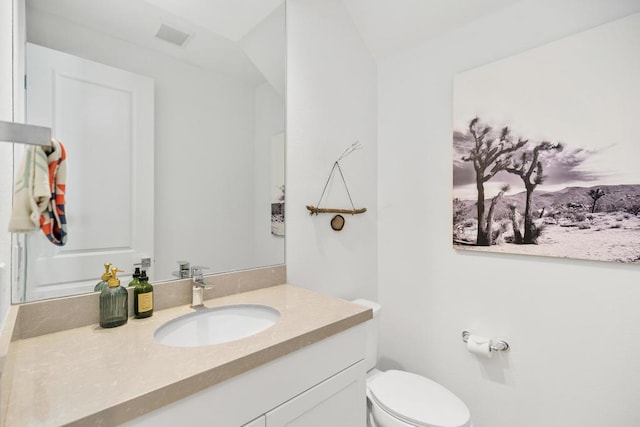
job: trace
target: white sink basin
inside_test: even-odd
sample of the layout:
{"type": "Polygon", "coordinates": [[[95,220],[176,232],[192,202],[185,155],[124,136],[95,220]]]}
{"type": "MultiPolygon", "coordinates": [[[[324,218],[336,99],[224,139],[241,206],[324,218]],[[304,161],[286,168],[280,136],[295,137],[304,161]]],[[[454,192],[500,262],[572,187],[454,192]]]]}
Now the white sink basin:
{"type": "Polygon", "coordinates": [[[262,305],[243,304],[201,309],[198,311],[181,316],[165,323],[155,331],[154,338],[158,343],[175,347],[196,347],[229,342],[256,334],[275,324],[280,319],[280,313],[272,307],[262,305]]]}

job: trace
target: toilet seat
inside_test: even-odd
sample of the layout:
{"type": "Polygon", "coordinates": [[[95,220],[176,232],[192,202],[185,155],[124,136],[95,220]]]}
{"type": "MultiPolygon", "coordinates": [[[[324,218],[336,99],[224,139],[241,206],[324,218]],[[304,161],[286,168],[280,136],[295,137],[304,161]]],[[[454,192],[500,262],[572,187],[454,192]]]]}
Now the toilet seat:
{"type": "Polygon", "coordinates": [[[389,370],[370,379],[368,386],[369,396],[373,402],[389,414],[410,425],[421,427],[468,427],[470,423],[470,413],[465,404],[455,395],[439,384],[427,378],[408,372],[393,370],[389,370]]]}

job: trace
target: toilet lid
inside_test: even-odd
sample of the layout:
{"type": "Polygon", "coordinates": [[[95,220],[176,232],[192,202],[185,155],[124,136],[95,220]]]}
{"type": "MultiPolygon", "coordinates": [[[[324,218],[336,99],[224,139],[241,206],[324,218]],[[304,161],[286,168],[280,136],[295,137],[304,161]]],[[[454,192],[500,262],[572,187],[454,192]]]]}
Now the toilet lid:
{"type": "Polygon", "coordinates": [[[465,427],[469,425],[470,415],[468,408],[457,396],[439,384],[425,377],[403,371],[389,370],[371,379],[369,386],[371,398],[381,407],[394,416],[410,424],[423,427],[465,427]]]}

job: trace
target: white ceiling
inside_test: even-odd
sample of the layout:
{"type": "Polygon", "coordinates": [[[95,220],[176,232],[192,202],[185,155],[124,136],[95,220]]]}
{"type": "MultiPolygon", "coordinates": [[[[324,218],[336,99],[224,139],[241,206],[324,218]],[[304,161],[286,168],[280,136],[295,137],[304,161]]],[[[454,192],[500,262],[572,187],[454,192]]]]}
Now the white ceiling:
{"type": "Polygon", "coordinates": [[[146,2],[156,6],[184,19],[192,22],[224,37],[232,41],[238,41],[282,4],[284,0],[153,0],[145,0],[146,2]]]}
{"type": "MultiPolygon", "coordinates": [[[[284,83],[272,79],[284,65],[284,33],[276,35],[274,23],[283,21],[275,15],[281,12],[283,0],[33,0],[26,0],[29,7],[73,21],[123,40],[166,54],[202,67],[233,75],[251,84],[259,84],[267,79],[280,92],[284,83]],[[161,23],[194,35],[184,47],[180,48],[153,37],[161,23]],[[278,48],[283,50],[270,58],[264,50],[269,47],[268,41],[281,44],[278,48]]],[[[356,27],[374,58],[379,60],[507,6],[519,0],[342,0],[356,27]]],[[[326,31],[331,31],[329,23],[326,31]]]]}
{"type": "MultiPolygon", "coordinates": [[[[280,67],[284,76],[284,24],[281,29],[281,40],[276,39],[279,34],[255,34],[265,32],[263,22],[278,20],[282,0],[74,0],[27,0],[27,19],[31,9],[57,16],[119,39],[150,49],[206,69],[234,76],[248,84],[257,85],[266,81],[261,69],[269,58],[268,49],[277,49],[271,57],[278,64],[268,64],[273,68],[280,67]],[[182,48],[154,37],[161,23],[193,35],[182,48]],[[271,40],[277,40],[279,44],[270,46],[263,44],[262,63],[257,66],[245,50],[241,38],[246,37],[253,39],[265,38],[271,40]]],[[[268,31],[278,31],[271,24],[268,31]]]]}
{"type": "Polygon", "coordinates": [[[518,1],[519,0],[342,0],[354,23],[374,58],[378,60],[413,46],[496,11],[518,1]]]}

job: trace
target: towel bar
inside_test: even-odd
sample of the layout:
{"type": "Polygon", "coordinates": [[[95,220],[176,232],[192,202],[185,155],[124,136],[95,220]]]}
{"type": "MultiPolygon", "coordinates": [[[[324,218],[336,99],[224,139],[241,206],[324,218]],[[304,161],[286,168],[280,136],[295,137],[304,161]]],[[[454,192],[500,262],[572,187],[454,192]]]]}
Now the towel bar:
{"type": "Polygon", "coordinates": [[[51,128],[26,124],[4,121],[0,121],[0,141],[15,143],[20,143],[32,145],[38,145],[47,147],[51,147],[51,141],[52,133],[51,128]]]}

